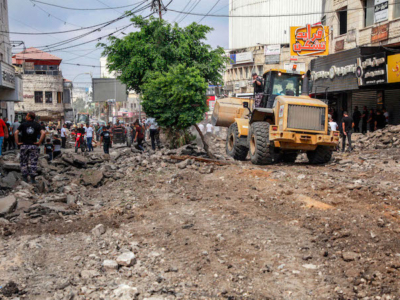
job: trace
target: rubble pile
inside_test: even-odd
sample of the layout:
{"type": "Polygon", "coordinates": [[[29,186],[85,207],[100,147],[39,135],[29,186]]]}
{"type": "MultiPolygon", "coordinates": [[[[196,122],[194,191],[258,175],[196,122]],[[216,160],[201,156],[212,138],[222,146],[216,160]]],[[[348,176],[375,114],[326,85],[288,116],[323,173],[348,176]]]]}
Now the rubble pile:
{"type": "Polygon", "coordinates": [[[196,170],[204,174],[213,172],[215,166],[206,164],[208,155],[196,145],[191,144],[174,150],[165,149],[161,151],[148,151],[143,153],[134,148],[123,147],[114,149],[109,155],[101,154],[83,154],[64,153],[61,157],[54,160],[49,163],[45,155],[40,156],[38,169],[37,184],[33,185],[22,181],[18,159],[18,155],[7,155],[2,166],[0,184],[2,193],[0,197],[0,218],[4,218],[5,225],[9,222],[16,223],[29,218],[31,223],[45,222],[50,218],[77,214],[83,206],[87,205],[89,200],[88,190],[112,183],[133,174],[137,170],[153,170],[159,172],[171,165],[175,168],[196,170]],[[204,158],[203,162],[197,161],[198,158],[204,158]]]}
{"type": "Polygon", "coordinates": [[[356,149],[363,150],[385,149],[394,148],[400,148],[400,125],[395,126],[388,126],[383,129],[372,132],[368,132],[365,136],[360,134],[354,134],[355,140],[356,149]]]}

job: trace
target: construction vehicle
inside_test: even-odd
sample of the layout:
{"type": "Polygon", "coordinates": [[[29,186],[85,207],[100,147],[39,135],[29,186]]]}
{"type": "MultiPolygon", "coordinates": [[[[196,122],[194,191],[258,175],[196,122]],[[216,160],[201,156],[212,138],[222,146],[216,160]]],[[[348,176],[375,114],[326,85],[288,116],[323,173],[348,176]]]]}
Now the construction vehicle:
{"type": "Polygon", "coordinates": [[[282,70],[269,70],[264,75],[264,91],[260,107],[254,107],[254,99],[227,98],[216,101],[212,118],[213,126],[229,127],[226,143],[226,150],[227,154],[237,160],[245,160],[249,153],[252,164],[263,165],[278,162],[294,163],[299,153],[306,152],[310,163],[315,164],[323,164],[331,160],[333,150],[337,147],[340,135],[338,131],[330,131],[328,121],[328,107],[326,103],[320,100],[308,97],[308,84],[310,73],[282,70]]]}
{"type": "Polygon", "coordinates": [[[77,113],[76,116],[76,124],[89,124],[90,120],[90,115],[87,113],[77,113]]]}

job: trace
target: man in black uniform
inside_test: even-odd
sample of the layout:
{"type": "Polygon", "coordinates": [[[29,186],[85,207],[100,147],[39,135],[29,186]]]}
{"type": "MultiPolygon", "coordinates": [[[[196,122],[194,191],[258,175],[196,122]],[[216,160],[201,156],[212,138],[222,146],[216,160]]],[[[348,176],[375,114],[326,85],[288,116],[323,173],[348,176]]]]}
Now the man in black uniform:
{"type": "Polygon", "coordinates": [[[39,155],[39,146],[43,141],[47,132],[42,128],[40,124],[34,121],[36,116],[34,112],[29,112],[26,117],[26,122],[22,123],[15,132],[14,135],[15,141],[18,146],[20,146],[20,164],[22,176],[24,181],[27,182],[28,180],[28,175],[30,175],[32,183],[36,183],[35,178],[37,174],[37,166],[39,155]],[[21,141],[19,141],[19,133],[21,133],[21,141]],[[38,136],[40,137],[38,142],[38,136]]]}
{"type": "Polygon", "coordinates": [[[109,154],[109,150],[112,140],[112,136],[110,132],[110,128],[109,126],[105,127],[105,125],[102,132],[100,135],[100,143],[104,143],[103,147],[104,151],[105,154],[109,154]]]}
{"type": "Polygon", "coordinates": [[[353,151],[352,150],[351,136],[353,127],[354,127],[354,122],[352,118],[347,115],[349,114],[345,111],[343,114],[342,123],[343,134],[342,141],[342,152],[344,152],[345,151],[346,139],[347,138],[349,145],[349,152],[353,151]]]}
{"type": "Polygon", "coordinates": [[[252,75],[253,81],[254,93],[255,103],[255,107],[260,107],[263,95],[263,83],[262,78],[258,77],[257,73],[253,73],[252,75]]]}

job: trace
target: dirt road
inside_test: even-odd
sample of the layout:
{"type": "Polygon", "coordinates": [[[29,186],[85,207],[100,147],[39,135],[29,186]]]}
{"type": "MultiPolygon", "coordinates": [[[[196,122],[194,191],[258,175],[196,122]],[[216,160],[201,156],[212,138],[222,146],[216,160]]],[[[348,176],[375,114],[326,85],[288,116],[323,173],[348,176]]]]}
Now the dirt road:
{"type": "Polygon", "coordinates": [[[19,290],[4,299],[194,299],[399,299],[400,289],[400,209],[399,174],[400,152],[390,149],[351,154],[336,155],[333,162],[325,166],[311,166],[300,158],[297,163],[258,167],[246,162],[220,166],[198,163],[180,166],[161,153],[139,159],[136,154],[128,155],[111,162],[99,164],[97,169],[124,175],[105,178],[98,186],[80,184],[84,170],[77,170],[70,186],[76,185],[77,202],[69,205],[74,214],[51,213],[35,218],[24,212],[13,221],[3,227],[3,237],[0,241],[0,285],[4,288],[8,281],[15,282],[19,290]],[[120,257],[122,253],[132,255],[127,261],[120,257]]]}

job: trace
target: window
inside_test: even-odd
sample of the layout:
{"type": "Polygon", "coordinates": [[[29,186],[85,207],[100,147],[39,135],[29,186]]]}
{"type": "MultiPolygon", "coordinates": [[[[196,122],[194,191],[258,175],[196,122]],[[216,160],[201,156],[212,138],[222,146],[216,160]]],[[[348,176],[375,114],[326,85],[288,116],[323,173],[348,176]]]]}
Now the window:
{"type": "Polygon", "coordinates": [[[57,103],[60,104],[62,103],[62,92],[57,92],[57,103]]]}
{"type": "Polygon", "coordinates": [[[243,73],[242,68],[239,68],[239,79],[242,79],[243,77],[243,73]]]}
{"type": "Polygon", "coordinates": [[[321,24],[325,26],[326,26],[326,15],[322,17],[321,20],[321,24]]]}
{"type": "Polygon", "coordinates": [[[399,18],[400,16],[400,3],[399,1],[395,1],[394,7],[393,10],[393,16],[394,20],[395,18],[399,18]]]}
{"type": "Polygon", "coordinates": [[[299,96],[301,93],[301,81],[298,76],[294,76],[289,74],[284,74],[284,73],[280,75],[282,76],[278,76],[273,79],[273,89],[272,94],[275,95],[286,95],[288,91],[292,91],[293,92],[295,96],[299,96]]]}
{"type": "Polygon", "coordinates": [[[365,0],[364,3],[364,13],[365,19],[364,26],[366,27],[370,26],[374,24],[374,10],[375,0],[365,0]]]}
{"type": "Polygon", "coordinates": [[[40,91],[35,91],[34,94],[35,99],[35,103],[43,103],[43,93],[42,91],[38,92],[40,91]]]}
{"type": "Polygon", "coordinates": [[[339,28],[339,35],[342,35],[347,33],[347,7],[346,7],[339,11],[338,10],[339,28]]]}
{"type": "Polygon", "coordinates": [[[263,66],[258,66],[258,75],[262,77],[263,75],[263,66]]]}
{"type": "Polygon", "coordinates": [[[45,92],[45,95],[46,103],[53,103],[53,101],[52,92],[45,92]]]}

